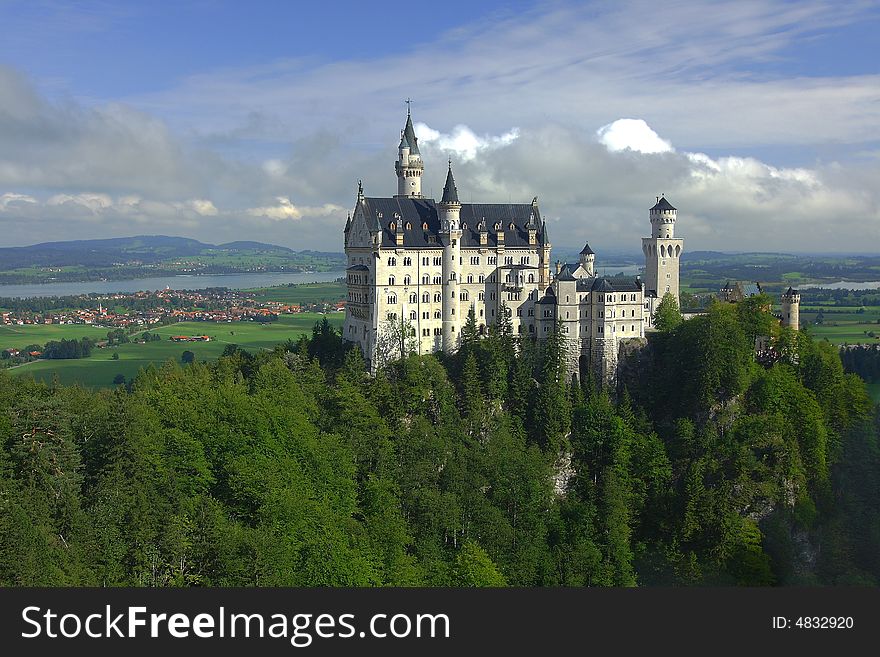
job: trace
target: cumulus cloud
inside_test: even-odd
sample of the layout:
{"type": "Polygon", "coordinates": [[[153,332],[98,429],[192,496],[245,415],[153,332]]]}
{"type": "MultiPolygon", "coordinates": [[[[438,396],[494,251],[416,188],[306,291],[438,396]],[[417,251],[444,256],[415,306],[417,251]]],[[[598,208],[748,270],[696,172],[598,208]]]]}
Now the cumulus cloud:
{"type": "Polygon", "coordinates": [[[642,119],[621,118],[598,129],[597,136],[600,142],[613,152],[629,150],[645,154],[672,152],[675,151],[670,142],[662,138],[642,119]]]}
{"type": "Polygon", "coordinates": [[[34,204],[38,201],[33,197],[29,195],[8,192],[6,193],[0,194],[0,211],[2,211],[14,204],[34,204]]]}
{"type": "Polygon", "coordinates": [[[500,135],[478,135],[467,126],[461,124],[454,126],[450,133],[442,133],[419,121],[413,126],[420,143],[434,145],[441,150],[455,156],[462,161],[471,161],[481,152],[502,147],[510,144],[519,137],[520,129],[515,127],[500,135]]]}
{"type": "Polygon", "coordinates": [[[317,217],[340,216],[345,211],[341,206],[329,203],[318,207],[298,207],[287,197],[276,197],[276,205],[251,208],[246,211],[248,215],[255,217],[264,217],[278,221],[285,220],[299,220],[305,217],[317,217]]]}

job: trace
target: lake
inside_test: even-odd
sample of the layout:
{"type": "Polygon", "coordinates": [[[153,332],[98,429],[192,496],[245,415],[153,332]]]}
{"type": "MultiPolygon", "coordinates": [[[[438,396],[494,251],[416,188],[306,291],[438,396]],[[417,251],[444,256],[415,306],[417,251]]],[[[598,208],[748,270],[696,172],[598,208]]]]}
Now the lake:
{"type": "Polygon", "coordinates": [[[853,282],[849,281],[840,281],[835,283],[815,284],[804,285],[800,288],[805,289],[812,288],[834,290],[840,290],[844,289],[851,290],[863,290],[880,289],[880,281],[853,282]]]}
{"type": "Polygon", "coordinates": [[[306,273],[274,272],[220,275],[186,275],[133,279],[135,280],[110,281],[63,282],[40,284],[0,285],[0,297],[32,297],[71,296],[93,293],[131,293],[139,291],[153,291],[167,288],[196,290],[217,287],[224,287],[232,289],[242,289],[319,282],[328,282],[345,277],[345,271],[337,271],[306,273]]]}

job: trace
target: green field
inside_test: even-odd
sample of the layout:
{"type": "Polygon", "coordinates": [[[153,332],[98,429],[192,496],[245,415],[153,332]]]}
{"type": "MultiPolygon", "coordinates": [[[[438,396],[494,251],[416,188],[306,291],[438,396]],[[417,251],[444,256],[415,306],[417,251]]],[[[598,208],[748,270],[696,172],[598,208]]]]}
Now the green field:
{"type": "Polygon", "coordinates": [[[324,302],[334,303],[346,298],[347,288],[344,283],[332,282],[318,283],[250,289],[245,291],[254,294],[257,300],[274,301],[291,304],[300,304],[324,302]]]}
{"type": "Polygon", "coordinates": [[[867,334],[872,331],[876,336],[880,336],[880,307],[872,306],[865,308],[863,312],[858,312],[860,308],[855,306],[828,306],[823,308],[813,304],[802,308],[800,314],[801,326],[806,328],[816,339],[825,339],[834,344],[869,344],[878,342],[878,338],[867,334]],[[817,314],[822,309],[824,318],[822,324],[814,324],[817,314]]]}
{"type": "Polygon", "coordinates": [[[0,326],[0,349],[13,348],[19,349],[32,344],[44,345],[47,341],[88,337],[97,340],[106,339],[109,329],[80,324],[72,325],[41,325],[5,326],[0,326]]]}
{"type": "MultiPolygon", "coordinates": [[[[61,384],[79,383],[89,387],[110,387],[115,377],[122,373],[128,380],[151,363],[160,364],[170,359],[179,361],[183,352],[188,350],[194,353],[196,361],[217,359],[229,344],[236,344],[247,350],[271,349],[277,344],[310,332],[316,322],[324,316],[315,312],[281,316],[278,321],[264,325],[246,322],[228,323],[184,322],[151,329],[149,332],[167,337],[174,335],[207,335],[213,337],[209,343],[179,343],[165,339],[144,344],[128,344],[113,348],[95,349],[90,357],[86,359],[37,361],[11,370],[14,375],[31,375],[40,380],[51,381],[55,376],[61,384]],[[114,351],[120,355],[118,360],[111,359],[114,351]]],[[[326,316],[334,326],[341,326],[344,313],[331,313],[326,316]]]]}

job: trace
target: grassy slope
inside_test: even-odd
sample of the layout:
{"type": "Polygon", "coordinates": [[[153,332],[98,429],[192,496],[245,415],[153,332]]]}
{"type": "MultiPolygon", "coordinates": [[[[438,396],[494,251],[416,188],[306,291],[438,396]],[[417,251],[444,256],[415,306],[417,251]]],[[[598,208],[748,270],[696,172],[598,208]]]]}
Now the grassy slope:
{"type": "Polygon", "coordinates": [[[55,340],[88,337],[98,340],[106,339],[109,328],[98,328],[86,325],[24,325],[22,326],[0,326],[0,349],[13,348],[19,349],[31,344],[37,344],[44,345],[47,341],[55,340]]]}
{"type": "MultiPolygon", "coordinates": [[[[114,348],[95,349],[90,357],[85,359],[41,361],[13,369],[12,373],[18,375],[32,375],[36,378],[51,381],[56,374],[61,384],[79,383],[91,387],[110,387],[115,376],[121,373],[127,378],[135,376],[139,370],[151,363],[161,364],[169,359],[179,360],[183,352],[187,350],[194,352],[196,360],[211,360],[217,358],[229,344],[234,343],[247,350],[271,349],[274,345],[310,332],[316,321],[324,317],[316,313],[304,313],[299,315],[283,316],[276,322],[264,325],[253,323],[226,323],[184,322],[154,329],[150,332],[167,337],[173,335],[208,335],[215,339],[206,343],[176,343],[166,339],[145,344],[129,344],[114,348]],[[119,352],[119,360],[112,360],[113,351],[119,352]]],[[[344,317],[344,313],[331,313],[326,316],[334,326],[340,326],[344,317]]]]}
{"type": "Polygon", "coordinates": [[[247,291],[253,293],[258,300],[264,300],[295,304],[299,303],[334,302],[345,299],[347,294],[347,289],[344,283],[329,282],[287,286],[278,286],[266,288],[257,288],[247,291]]]}

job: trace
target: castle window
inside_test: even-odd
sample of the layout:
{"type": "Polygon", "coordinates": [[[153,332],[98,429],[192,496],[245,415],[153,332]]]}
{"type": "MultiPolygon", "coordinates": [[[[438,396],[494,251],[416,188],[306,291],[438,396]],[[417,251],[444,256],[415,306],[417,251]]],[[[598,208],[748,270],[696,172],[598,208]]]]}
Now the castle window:
{"type": "Polygon", "coordinates": [[[428,225],[425,221],[422,226],[423,230],[427,231],[428,229],[428,225]]]}
{"type": "Polygon", "coordinates": [[[442,300],[441,294],[439,293],[435,293],[434,298],[434,302],[441,302],[442,300]]]}
{"type": "Polygon", "coordinates": [[[569,311],[566,311],[566,319],[569,319],[570,316],[569,311]]]}
{"type": "Polygon", "coordinates": [[[442,317],[441,311],[437,310],[436,312],[435,310],[434,317],[436,319],[441,319],[442,317]]]}
{"type": "Polygon", "coordinates": [[[410,318],[411,320],[415,320],[417,319],[417,315],[416,311],[411,311],[410,314],[410,318]]]}
{"type": "Polygon", "coordinates": [[[597,331],[599,334],[603,334],[603,326],[601,325],[599,325],[597,329],[597,331]]]}
{"type": "Polygon", "coordinates": [[[452,290],[450,292],[450,297],[454,299],[455,297],[455,292],[456,291],[452,290]]]}
{"type": "Polygon", "coordinates": [[[504,264],[513,264],[513,257],[511,256],[505,256],[504,264]]]}
{"type": "Polygon", "coordinates": [[[451,281],[455,281],[456,279],[456,272],[451,272],[450,275],[450,279],[451,281]]]}
{"type": "Polygon", "coordinates": [[[534,275],[530,273],[528,276],[528,283],[534,283],[534,275]]]}
{"type": "Polygon", "coordinates": [[[433,277],[433,284],[442,284],[442,277],[438,275],[433,277]]]}
{"type": "Polygon", "coordinates": [[[466,281],[469,284],[473,283],[473,275],[469,274],[468,273],[466,281]]]}
{"type": "Polygon", "coordinates": [[[460,300],[465,301],[469,301],[469,295],[467,291],[466,290],[460,293],[460,300]]]}
{"type": "Polygon", "coordinates": [[[481,308],[479,312],[479,316],[481,319],[484,315],[484,310],[482,309],[481,308]]]}
{"type": "Polygon", "coordinates": [[[389,305],[393,305],[397,303],[397,299],[396,295],[392,294],[391,294],[387,296],[387,302],[389,305]]]}
{"type": "Polygon", "coordinates": [[[422,260],[422,264],[423,266],[427,266],[429,263],[429,258],[427,257],[423,257],[422,260]]]}
{"type": "Polygon", "coordinates": [[[428,320],[429,318],[430,320],[430,312],[426,312],[428,311],[422,313],[422,319],[428,320]]]}
{"type": "Polygon", "coordinates": [[[631,327],[631,331],[634,332],[635,332],[636,328],[635,329],[635,325],[632,325],[631,327]]]}
{"type": "Polygon", "coordinates": [[[485,293],[481,291],[478,294],[478,300],[480,301],[484,301],[485,295],[485,293]]]}
{"type": "Polygon", "coordinates": [[[569,303],[570,301],[570,296],[568,295],[566,295],[566,303],[569,303]]]}
{"type": "Polygon", "coordinates": [[[461,227],[463,229],[461,230],[466,230],[468,228],[467,223],[463,223],[461,227]]]}
{"type": "Polygon", "coordinates": [[[501,229],[501,224],[500,222],[496,222],[494,225],[494,230],[496,231],[500,231],[501,229]]]}
{"type": "Polygon", "coordinates": [[[433,260],[433,265],[436,266],[441,266],[442,264],[442,257],[434,257],[433,260]]]}
{"type": "Polygon", "coordinates": [[[426,285],[429,284],[430,280],[430,279],[429,275],[425,274],[422,277],[422,284],[426,285]]]}
{"type": "Polygon", "coordinates": [[[487,261],[489,265],[497,264],[497,256],[488,256],[487,261]]]}
{"type": "Polygon", "coordinates": [[[406,230],[410,230],[412,229],[412,225],[410,222],[406,222],[405,227],[406,230]]]}
{"type": "Polygon", "coordinates": [[[429,293],[424,293],[422,296],[422,301],[423,303],[427,303],[430,302],[430,297],[429,293]]]}
{"type": "Polygon", "coordinates": [[[387,314],[387,318],[389,321],[393,321],[397,319],[397,317],[396,313],[389,313],[387,314]]]}
{"type": "Polygon", "coordinates": [[[418,297],[416,293],[411,293],[409,297],[409,302],[413,304],[414,304],[418,302],[418,297]]]}
{"type": "Polygon", "coordinates": [[[515,225],[512,221],[508,226],[509,230],[513,230],[515,229],[515,225]]]}
{"type": "Polygon", "coordinates": [[[394,286],[395,284],[395,277],[393,276],[389,276],[388,283],[389,286],[394,286]]]}
{"type": "Polygon", "coordinates": [[[532,325],[529,326],[529,331],[530,333],[534,333],[534,326],[532,325]]]}
{"type": "Polygon", "coordinates": [[[411,266],[412,264],[411,258],[409,257],[405,257],[403,261],[403,265],[406,266],[411,266]]]}
{"type": "Polygon", "coordinates": [[[494,301],[496,297],[495,293],[493,292],[491,292],[490,295],[490,300],[494,301]]]}
{"type": "Polygon", "coordinates": [[[528,315],[529,317],[533,317],[534,315],[534,310],[533,308],[529,308],[528,311],[528,315]]]}
{"type": "Polygon", "coordinates": [[[485,276],[482,274],[481,273],[478,277],[478,282],[480,283],[484,283],[485,281],[485,276]]]}
{"type": "Polygon", "coordinates": [[[403,280],[405,286],[406,285],[407,286],[411,284],[411,277],[408,275],[406,275],[403,280]]]}
{"type": "Polygon", "coordinates": [[[518,317],[522,317],[522,307],[518,307],[520,308],[517,308],[517,315],[518,317]]]}
{"type": "Polygon", "coordinates": [[[395,232],[396,228],[396,226],[394,222],[389,223],[389,227],[390,231],[395,232]]]}

